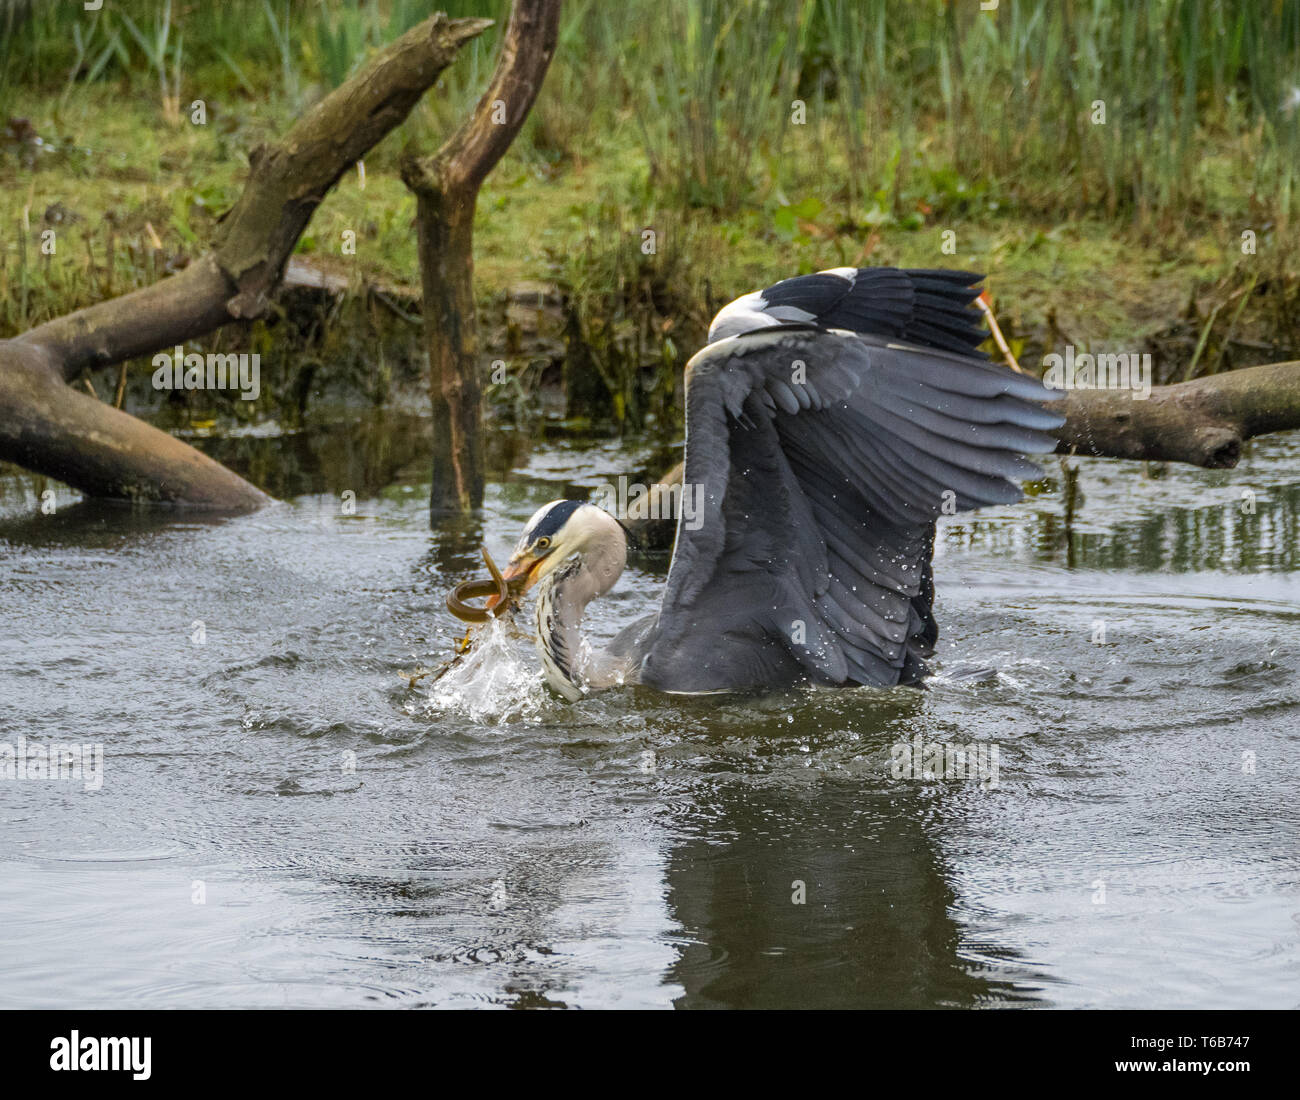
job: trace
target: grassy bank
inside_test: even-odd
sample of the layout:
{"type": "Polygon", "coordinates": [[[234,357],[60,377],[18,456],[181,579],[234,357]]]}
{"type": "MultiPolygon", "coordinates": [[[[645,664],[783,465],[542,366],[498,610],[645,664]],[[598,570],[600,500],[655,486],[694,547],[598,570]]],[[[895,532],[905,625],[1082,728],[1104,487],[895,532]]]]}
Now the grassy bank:
{"type": "MultiPolygon", "coordinates": [[[[971,3],[824,0],[606,4],[569,0],[556,61],[526,131],[483,189],[477,220],[476,275],[489,325],[489,358],[505,358],[530,387],[556,374],[566,349],[572,376],[589,375],[583,411],[630,421],[671,414],[674,378],[717,305],[782,276],[842,264],[944,265],[984,271],[1013,344],[1029,358],[1058,343],[1155,351],[1157,378],[1180,379],[1195,358],[1197,373],[1297,354],[1297,168],[1300,164],[1300,1],[1161,0],[1124,4],[1005,0],[994,13],[971,3]],[[513,288],[554,286],[563,305],[546,340],[521,339],[500,304],[513,288]]],[[[428,2],[118,2],[92,14],[77,4],[0,1],[10,25],[0,48],[0,120],[10,120],[0,147],[0,336],[150,280],[196,255],[242,184],[247,154],[347,76],[359,59],[434,9],[428,2]]],[[[308,261],[358,288],[375,283],[406,313],[418,278],[411,222],[414,204],[396,176],[404,152],[434,149],[487,84],[496,32],[471,45],[409,121],[328,197],[298,249],[308,261]]],[[[410,325],[378,319],[361,300],[342,334],[333,311],[291,331],[264,325],[225,337],[286,356],[261,413],[300,407],[333,370],[344,369],[368,400],[386,400],[392,378],[417,375],[410,325]]],[[[505,14],[506,4],[454,0],[451,14],[505,14]]],[[[519,395],[514,384],[493,391],[502,401],[519,395]]]]}

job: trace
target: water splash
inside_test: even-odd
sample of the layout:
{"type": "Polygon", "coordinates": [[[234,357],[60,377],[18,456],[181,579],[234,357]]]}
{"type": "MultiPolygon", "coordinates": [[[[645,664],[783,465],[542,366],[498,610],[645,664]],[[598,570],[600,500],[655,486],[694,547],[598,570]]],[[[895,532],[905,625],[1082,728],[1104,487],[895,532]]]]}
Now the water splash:
{"type": "Polygon", "coordinates": [[[502,725],[518,722],[537,724],[549,700],[541,670],[519,643],[519,631],[506,620],[493,620],[478,630],[471,650],[456,662],[429,687],[424,713],[431,716],[453,714],[469,718],[472,722],[502,725]]]}

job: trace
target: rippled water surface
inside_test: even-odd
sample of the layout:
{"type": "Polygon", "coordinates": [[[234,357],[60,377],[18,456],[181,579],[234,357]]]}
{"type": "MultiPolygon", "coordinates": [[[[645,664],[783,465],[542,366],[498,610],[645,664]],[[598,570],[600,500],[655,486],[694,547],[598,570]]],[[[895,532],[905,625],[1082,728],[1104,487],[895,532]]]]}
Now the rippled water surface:
{"type": "MultiPolygon", "coordinates": [[[[937,551],[939,658],[928,690],[815,692],[760,699],[681,700],[628,689],[565,705],[542,689],[529,643],[502,634],[474,667],[411,690],[404,675],[444,660],[457,633],[441,602],[450,586],[481,571],[479,543],[504,558],[523,520],[542,502],[659,461],[648,449],[556,443],[505,458],[482,522],[429,531],[421,447],[392,426],[208,444],[286,500],[258,514],[221,521],[84,504],[60,488],[53,516],[40,511],[41,481],[8,469],[0,482],[0,741],[102,743],[103,784],[0,779],[0,1006],[972,1006],[1293,1006],[1300,1002],[1300,560],[1300,438],[1260,441],[1236,471],[1173,469],[1153,478],[1133,463],[1080,462],[1083,500],[1067,538],[1058,492],[946,524],[937,551]],[[892,775],[900,743],[997,748],[997,783],[892,775]]],[[[667,560],[643,555],[592,614],[591,631],[606,637],[657,599],[667,560]]]]}

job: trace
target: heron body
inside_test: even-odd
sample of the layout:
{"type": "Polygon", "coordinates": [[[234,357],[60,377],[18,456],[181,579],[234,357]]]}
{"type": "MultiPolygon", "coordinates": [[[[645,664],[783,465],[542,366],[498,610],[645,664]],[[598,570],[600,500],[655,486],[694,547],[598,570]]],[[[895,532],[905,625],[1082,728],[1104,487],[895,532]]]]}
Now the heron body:
{"type": "Polygon", "coordinates": [[[1051,452],[1062,418],[1043,406],[1058,395],[1032,378],[988,362],[975,348],[985,336],[973,307],[979,277],[960,272],[846,268],[790,279],[730,303],[713,319],[708,344],[687,363],[685,484],[700,489],[703,520],[679,525],[667,582],[658,607],[599,649],[585,641],[580,627],[587,604],[612,588],[626,565],[627,536],[617,520],[593,504],[561,499],[541,507],[528,522],[504,573],[516,592],[537,586],[536,638],[547,681],[567,699],[619,684],[641,684],[675,694],[775,689],[799,684],[892,686],[919,682],[937,639],[931,561],[937,516],[1020,499],[1018,482],[1041,474],[1023,455],[1051,452]]]}

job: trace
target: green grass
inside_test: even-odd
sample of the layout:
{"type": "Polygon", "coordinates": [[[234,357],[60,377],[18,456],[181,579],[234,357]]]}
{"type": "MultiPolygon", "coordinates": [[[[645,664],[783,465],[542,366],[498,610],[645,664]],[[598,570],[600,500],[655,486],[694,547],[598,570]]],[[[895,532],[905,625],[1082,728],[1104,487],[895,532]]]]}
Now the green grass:
{"type": "MultiPolygon", "coordinates": [[[[483,189],[476,228],[476,277],[485,298],[525,279],[557,282],[569,297],[600,372],[632,417],[657,410],[713,307],[778,277],[838,264],[891,263],[983,269],[1011,329],[1031,346],[1051,325],[1082,343],[1136,342],[1177,320],[1193,293],[1258,286],[1238,334],[1266,315],[1278,320],[1267,337],[1293,336],[1300,110],[1288,106],[1300,81],[1300,0],[1005,0],[990,14],[975,3],[905,0],[567,0],[557,57],[525,131],[483,189]],[[648,396],[633,381],[651,363],[666,383],[648,396]],[[641,254],[643,228],[659,233],[656,255],[641,254]],[[1241,255],[1241,231],[1257,233],[1258,255],[1241,255]],[[941,251],[944,231],[956,233],[956,254],[941,251]]],[[[309,103],[343,81],[367,55],[434,10],[432,0],[229,0],[220,4],[120,0],[90,14],[78,4],[1,0],[0,116],[28,119],[42,143],[0,142],[0,334],[11,334],[69,308],[143,284],[202,249],[217,216],[239,191],[249,148],[282,133],[309,103]],[[57,257],[40,255],[40,231],[53,226],[60,238],[57,257]],[[193,100],[205,100],[207,126],[189,123],[193,100]]],[[[487,85],[500,27],[470,45],[406,123],[366,160],[366,188],[350,173],[318,212],[300,246],[321,266],[388,285],[417,285],[411,200],[395,174],[404,151],[436,149],[487,85]],[[357,233],[357,256],[341,254],[343,231],[357,233]]],[[[451,15],[507,15],[505,0],[451,0],[451,15]]]]}
{"type": "MultiPolygon", "coordinates": [[[[1294,221],[1300,111],[1287,106],[1300,80],[1300,0],[1007,0],[994,12],[942,0],[633,0],[618,4],[570,0],[548,90],[525,144],[539,160],[583,156],[622,129],[635,133],[648,191],[673,203],[730,211],[813,186],[848,219],[904,217],[938,173],[1036,212],[1100,212],[1174,224],[1188,211],[1245,213],[1258,203],[1282,225],[1294,221]],[[806,122],[793,120],[795,100],[804,103],[806,122]],[[1106,122],[1093,121],[1096,102],[1105,103],[1106,122]]],[[[272,104],[292,116],[312,95],[341,83],[363,57],[434,10],[433,0],[234,1],[173,6],[170,0],[122,0],[89,14],[73,3],[0,0],[0,11],[30,11],[5,38],[0,113],[13,113],[29,93],[141,97],[163,110],[179,70],[182,99],[198,96],[272,104]]],[[[412,132],[427,139],[461,116],[486,81],[497,36],[495,30],[470,46],[412,132]]],[[[498,0],[451,0],[451,13],[505,15],[508,5],[498,0]]]]}

